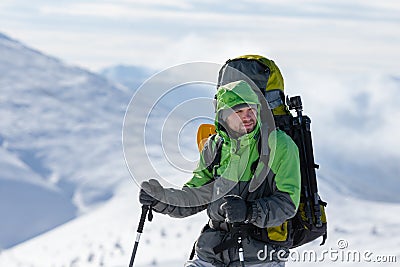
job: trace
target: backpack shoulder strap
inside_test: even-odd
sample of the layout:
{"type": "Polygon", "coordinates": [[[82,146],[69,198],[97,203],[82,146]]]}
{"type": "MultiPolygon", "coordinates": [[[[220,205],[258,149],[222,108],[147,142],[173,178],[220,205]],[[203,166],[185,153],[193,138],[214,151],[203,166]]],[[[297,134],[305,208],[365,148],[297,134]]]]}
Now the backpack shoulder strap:
{"type": "Polygon", "coordinates": [[[208,140],[204,148],[204,155],[208,171],[212,173],[214,173],[213,174],[215,178],[217,166],[218,167],[219,167],[221,159],[221,154],[222,146],[224,141],[222,137],[218,136],[217,134],[213,134],[208,140]],[[215,138],[216,140],[215,148],[213,150],[212,142],[215,142],[215,138]]]}

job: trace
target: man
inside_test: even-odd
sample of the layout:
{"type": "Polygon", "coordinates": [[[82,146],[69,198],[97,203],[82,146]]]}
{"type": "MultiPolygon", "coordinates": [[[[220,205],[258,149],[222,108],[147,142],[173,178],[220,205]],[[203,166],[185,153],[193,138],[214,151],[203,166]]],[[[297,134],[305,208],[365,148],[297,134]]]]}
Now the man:
{"type": "Polygon", "coordinates": [[[297,146],[283,131],[272,129],[268,137],[268,145],[270,149],[270,156],[267,162],[260,160],[261,118],[260,120],[261,105],[260,100],[249,84],[244,81],[237,81],[219,87],[216,97],[216,114],[215,123],[217,135],[209,138],[201,154],[199,165],[194,172],[192,179],[186,183],[182,190],[164,188],[154,179],[143,183],[139,199],[142,204],[152,206],[153,210],[174,217],[186,217],[206,209],[210,219],[208,225],[203,230],[196,243],[194,259],[187,262],[185,266],[240,266],[239,249],[243,249],[245,266],[284,266],[290,240],[288,219],[294,216],[298,208],[300,197],[300,166],[297,146]],[[253,190],[249,190],[251,182],[261,178],[262,183],[253,190]],[[239,246],[239,235],[242,240],[239,246]]]}

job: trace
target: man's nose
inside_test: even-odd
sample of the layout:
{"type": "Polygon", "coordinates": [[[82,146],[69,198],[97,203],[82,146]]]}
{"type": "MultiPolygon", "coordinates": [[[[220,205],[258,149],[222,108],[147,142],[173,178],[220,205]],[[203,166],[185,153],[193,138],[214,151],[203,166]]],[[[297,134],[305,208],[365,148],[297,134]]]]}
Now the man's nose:
{"type": "Polygon", "coordinates": [[[243,118],[244,119],[250,119],[251,117],[251,112],[247,112],[249,111],[245,112],[244,111],[243,118]]]}

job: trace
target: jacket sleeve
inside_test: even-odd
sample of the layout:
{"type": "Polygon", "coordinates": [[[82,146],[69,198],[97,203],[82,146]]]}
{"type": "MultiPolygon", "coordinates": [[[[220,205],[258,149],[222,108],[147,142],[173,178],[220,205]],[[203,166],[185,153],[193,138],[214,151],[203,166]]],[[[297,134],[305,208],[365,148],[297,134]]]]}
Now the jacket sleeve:
{"type": "Polygon", "coordinates": [[[152,207],[155,211],[163,214],[167,214],[172,217],[180,218],[190,216],[206,209],[211,199],[211,194],[209,188],[212,189],[212,185],[208,184],[200,187],[192,188],[185,185],[182,189],[164,188],[164,197],[156,204],[152,207]]]}
{"type": "Polygon", "coordinates": [[[213,189],[213,181],[214,181],[212,173],[208,170],[207,166],[211,164],[215,147],[215,144],[211,138],[209,138],[202,151],[200,154],[200,160],[198,166],[193,172],[193,177],[185,184],[181,190],[170,188],[164,188],[164,197],[152,208],[157,212],[167,214],[172,217],[186,217],[202,211],[207,208],[208,204],[211,202],[213,189]]]}
{"type": "Polygon", "coordinates": [[[281,131],[277,131],[276,136],[272,135],[269,140],[271,151],[269,163],[270,171],[268,184],[272,193],[270,196],[258,199],[252,203],[253,211],[251,222],[255,225],[262,228],[280,225],[285,221],[295,215],[299,205],[300,199],[301,182],[300,163],[298,148],[291,138],[281,131]]]}

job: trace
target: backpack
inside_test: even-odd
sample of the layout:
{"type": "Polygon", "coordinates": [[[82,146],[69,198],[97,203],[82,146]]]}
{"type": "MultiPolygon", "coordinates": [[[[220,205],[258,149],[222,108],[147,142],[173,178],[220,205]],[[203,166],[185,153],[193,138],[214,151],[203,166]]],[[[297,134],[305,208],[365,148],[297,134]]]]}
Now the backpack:
{"type": "MultiPolygon", "coordinates": [[[[302,114],[303,107],[300,96],[290,97],[285,98],[283,88],[284,90],[283,78],[277,66],[273,61],[261,56],[255,55],[247,55],[232,59],[227,61],[220,70],[218,80],[218,87],[231,82],[239,80],[245,80],[257,86],[267,101],[270,109],[272,110],[275,127],[286,132],[291,137],[298,147],[300,159],[301,179],[301,194],[299,207],[295,216],[286,222],[291,225],[288,235],[291,241],[288,248],[294,248],[303,245],[312,241],[319,237],[323,238],[321,245],[325,243],[327,236],[327,220],[325,210],[327,203],[321,200],[318,191],[316,171],[319,167],[314,161],[314,157],[313,150],[310,125],[311,121],[309,117],[302,114]],[[294,110],[296,114],[294,117],[289,111],[294,110]]],[[[208,124],[204,124],[199,127],[197,135],[197,141],[199,150],[201,151],[207,138],[215,133],[214,125],[208,124]]],[[[210,168],[219,164],[220,156],[220,147],[217,141],[216,154],[210,168]]],[[[275,242],[267,237],[266,237],[268,242],[275,242]]],[[[269,234],[270,230],[275,231],[274,229],[265,229],[269,234]]]]}

